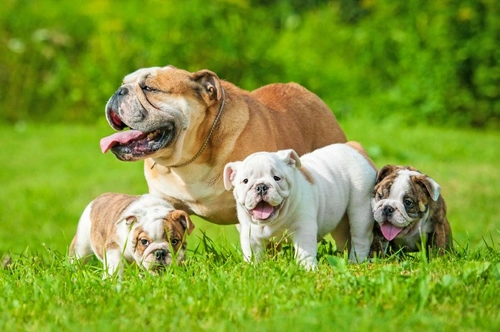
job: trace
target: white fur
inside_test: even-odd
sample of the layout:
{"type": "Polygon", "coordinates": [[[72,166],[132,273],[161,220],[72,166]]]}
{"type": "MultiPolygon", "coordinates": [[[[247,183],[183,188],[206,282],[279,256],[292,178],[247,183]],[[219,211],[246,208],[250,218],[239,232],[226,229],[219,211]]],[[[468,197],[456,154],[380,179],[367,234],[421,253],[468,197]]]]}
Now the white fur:
{"type": "Polygon", "coordinates": [[[375,215],[375,219],[378,220],[382,218],[379,214],[381,214],[384,206],[389,205],[394,207],[395,209],[394,215],[391,221],[394,225],[402,228],[407,226],[414,221],[407,213],[403,203],[403,199],[409,189],[410,176],[417,176],[422,174],[420,173],[407,170],[399,170],[394,182],[391,186],[389,197],[386,199],[381,200],[377,202],[373,199],[372,200],[373,210],[375,215]]]}
{"type": "Polygon", "coordinates": [[[240,239],[245,261],[257,260],[262,256],[267,242],[273,237],[281,237],[285,233],[290,235],[296,250],[296,260],[307,268],[316,268],[317,241],[329,233],[333,233],[346,213],[349,217],[351,237],[351,249],[349,257],[351,261],[363,261],[367,258],[373,237],[372,230],[374,222],[370,204],[371,195],[376,177],[376,172],[362,155],[348,145],[342,144],[333,144],[317,150],[299,158],[293,150],[283,150],[276,153],[261,152],[252,154],[242,162],[228,163],[225,168],[224,175],[225,186],[228,191],[234,188],[233,193],[237,203],[237,211],[240,224],[240,239]],[[261,220],[254,218],[249,211],[262,199],[274,206],[282,206],[268,220],[261,220]],[[255,191],[256,185],[263,183],[269,188],[266,195],[256,195],[255,191]],[[299,169],[301,165],[311,174],[312,184],[299,169]],[[275,176],[282,178],[276,182],[275,176]]]}

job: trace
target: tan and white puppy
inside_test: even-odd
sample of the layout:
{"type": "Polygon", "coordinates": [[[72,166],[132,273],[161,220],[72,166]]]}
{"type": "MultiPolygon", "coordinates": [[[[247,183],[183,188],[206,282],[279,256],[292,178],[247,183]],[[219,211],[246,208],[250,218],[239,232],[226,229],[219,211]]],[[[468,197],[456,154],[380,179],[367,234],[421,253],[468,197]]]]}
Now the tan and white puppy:
{"type": "Polygon", "coordinates": [[[316,150],[301,157],[293,150],[282,150],[275,153],[261,152],[253,154],[242,161],[229,163],[224,168],[224,182],[227,190],[233,190],[240,224],[240,239],[245,261],[259,260],[271,238],[289,234],[295,247],[297,261],[307,268],[316,268],[317,242],[330,232],[341,250],[350,244],[351,248],[349,256],[350,261],[364,261],[368,256],[373,235],[372,231],[374,223],[370,205],[371,196],[377,172],[364,156],[349,144],[334,144],[316,150]],[[349,221],[349,227],[342,226],[341,222],[347,214],[349,221]]]}
{"type": "Polygon", "coordinates": [[[439,248],[439,255],[452,248],[452,231],[446,216],[446,204],[440,193],[441,189],[439,184],[431,178],[412,167],[407,167],[391,165],[386,165],[378,173],[372,201],[374,217],[376,221],[374,246],[372,250],[384,253],[389,245],[392,250],[417,251],[421,248],[422,237],[426,237],[426,243],[429,248],[439,248]]]}
{"type": "Polygon", "coordinates": [[[186,212],[174,209],[168,202],[150,194],[135,196],[113,193],[106,193],[93,200],[85,209],[79,221],[76,234],[70,246],[70,257],[75,257],[79,259],[86,259],[93,253],[104,263],[105,277],[113,275],[117,270],[121,277],[124,260],[137,263],[153,273],[175,261],[179,262],[184,259],[186,246],[185,233],[189,234],[194,230],[194,225],[186,212]]]}
{"type": "Polygon", "coordinates": [[[103,152],[110,150],[121,160],[128,161],[145,160],[145,176],[148,183],[149,192],[166,199],[177,208],[219,224],[237,224],[237,219],[233,196],[225,190],[221,176],[225,164],[231,161],[241,160],[256,151],[275,151],[291,147],[300,155],[332,143],[345,142],[346,138],[331,110],[320,98],[300,85],[293,83],[268,85],[251,92],[244,91],[233,84],[222,80],[213,71],[201,70],[193,73],[170,66],[140,69],[126,76],[121,86],[109,100],[106,106],[106,117],[111,127],[119,132],[101,140],[101,148],[103,152]]]}

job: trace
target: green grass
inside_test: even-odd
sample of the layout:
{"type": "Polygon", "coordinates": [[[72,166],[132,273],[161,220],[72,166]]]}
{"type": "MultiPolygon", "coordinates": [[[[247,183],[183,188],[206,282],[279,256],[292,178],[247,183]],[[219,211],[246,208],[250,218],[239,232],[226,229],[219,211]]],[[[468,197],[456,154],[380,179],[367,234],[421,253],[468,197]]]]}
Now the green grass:
{"type": "Polygon", "coordinates": [[[347,264],[344,256],[331,253],[327,244],[321,246],[320,264],[317,272],[307,272],[296,266],[288,250],[254,268],[242,262],[236,230],[233,226],[217,226],[196,218],[196,231],[189,237],[188,259],[184,267],[173,267],[161,276],[153,277],[133,267],[126,269],[123,281],[101,280],[102,270],[96,259],[86,266],[71,266],[67,261],[66,252],[85,204],[101,193],[111,191],[139,194],[147,190],[140,163],[121,163],[111,155],[101,155],[98,145],[99,139],[112,131],[102,123],[95,126],[67,125],[21,125],[0,127],[1,171],[0,212],[0,256],[11,256],[11,263],[0,270],[0,329],[31,331],[71,330],[130,330],[139,328],[150,330],[246,330],[257,331],[280,330],[353,330],[360,331],[439,330],[492,331],[500,329],[500,248],[500,174],[497,170],[500,141],[499,133],[426,127],[404,128],[395,121],[374,126],[367,120],[348,119],[341,123],[349,138],[361,141],[379,167],[387,163],[410,164],[429,174],[441,184],[455,238],[456,254],[427,261],[417,254],[403,259],[393,258],[360,265],[347,264]]]}

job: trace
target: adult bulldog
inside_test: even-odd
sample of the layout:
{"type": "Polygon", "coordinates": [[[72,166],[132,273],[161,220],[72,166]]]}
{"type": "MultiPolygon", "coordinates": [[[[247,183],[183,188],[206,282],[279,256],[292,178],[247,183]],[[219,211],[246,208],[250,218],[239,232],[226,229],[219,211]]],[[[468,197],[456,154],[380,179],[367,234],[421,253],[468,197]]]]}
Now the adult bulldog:
{"type": "Polygon", "coordinates": [[[251,92],[247,92],[228,82],[221,80],[213,71],[201,70],[193,73],[170,66],[140,69],[126,76],[121,86],[106,104],[106,117],[111,127],[119,132],[101,140],[101,148],[104,153],[111,150],[119,160],[128,161],[145,160],[145,175],[150,192],[169,201],[177,208],[202,217],[209,221],[220,224],[234,224],[238,222],[235,203],[231,193],[225,190],[222,176],[225,164],[231,161],[242,160],[256,151],[275,151],[283,149],[293,149],[300,155],[332,143],[345,142],[346,138],[333,113],[321,99],[303,87],[295,83],[267,85],[251,92]]]}

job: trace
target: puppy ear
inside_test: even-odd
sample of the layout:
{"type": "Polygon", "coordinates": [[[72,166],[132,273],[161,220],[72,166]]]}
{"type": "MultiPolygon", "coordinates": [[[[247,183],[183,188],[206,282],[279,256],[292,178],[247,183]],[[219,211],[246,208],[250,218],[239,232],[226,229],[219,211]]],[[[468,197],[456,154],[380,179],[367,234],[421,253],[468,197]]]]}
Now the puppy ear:
{"type": "Polygon", "coordinates": [[[427,176],[422,176],[418,178],[425,188],[429,194],[430,197],[435,201],[437,201],[440,195],[440,189],[441,189],[439,184],[431,178],[427,176]]]}
{"type": "Polygon", "coordinates": [[[194,223],[191,220],[189,216],[185,211],[179,210],[174,210],[172,213],[172,218],[176,221],[180,222],[184,229],[188,234],[189,235],[191,234],[195,227],[194,223]]]}
{"type": "Polygon", "coordinates": [[[237,169],[241,162],[237,161],[239,162],[231,162],[227,164],[226,165],[224,169],[224,186],[227,191],[229,191],[233,189],[234,188],[233,183],[237,173],[237,169]]]}
{"type": "Polygon", "coordinates": [[[204,69],[199,71],[192,74],[191,78],[203,86],[208,94],[212,100],[220,100],[222,97],[222,89],[221,85],[220,80],[217,75],[213,72],[209,70],[204,69]]]}
{"type": "Polygon", "coordinates": [[[301,161],[299,155],[292,149],[288,149],[286,150],[282,150],[277,152],[278,157],[282,159],[286,164],[291,166],[295,165],[296,169],[301,167],[301,161]]]}
{"type": "Polygon", "coordinates": [[[138,221],[137,217],[133,215],[130,215],[126,217],[117,221],[115,224],[117,225],[124,221],[125,221],[126,225],[129,226],[138,221]]]}
{"type": "Polygon", "coordinates": [[[116,224],[118,224],[123,221],[125,221],[127,226],[129,226],[136,222],[139,222],[139,218],[145,216],[147,212],[143,209],[142,208],[138,208],[131,211],[129,211],[125,214],[125,218],[122,219],[116,222],[116,224]]]}
{"type": "Polygon", "coordinates": [[[377,184],[379,183],[385,178],[389,175],[395,172],[399,167],[394,165],[387,165],[378,171],[376,180],[375,184],[377,184]]]}

